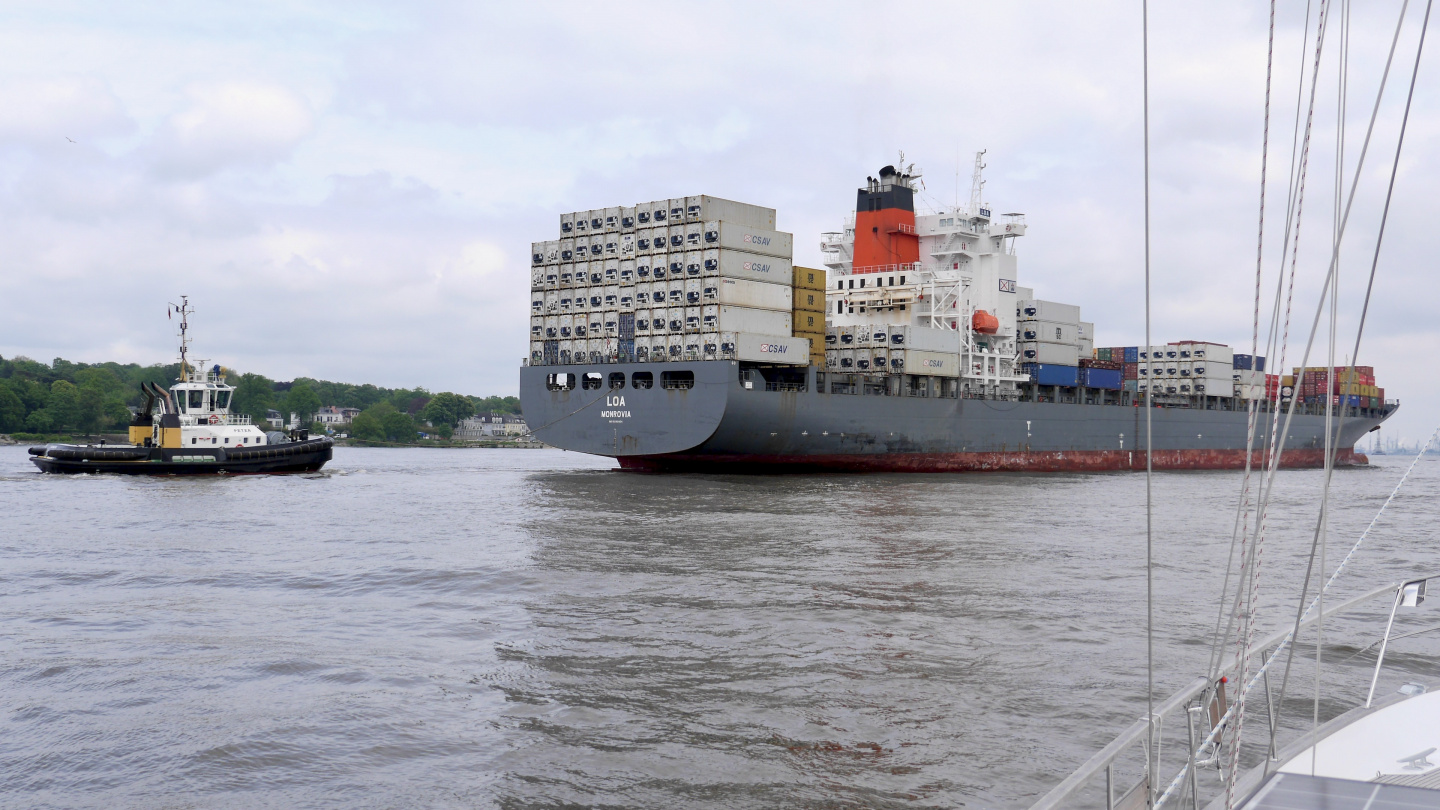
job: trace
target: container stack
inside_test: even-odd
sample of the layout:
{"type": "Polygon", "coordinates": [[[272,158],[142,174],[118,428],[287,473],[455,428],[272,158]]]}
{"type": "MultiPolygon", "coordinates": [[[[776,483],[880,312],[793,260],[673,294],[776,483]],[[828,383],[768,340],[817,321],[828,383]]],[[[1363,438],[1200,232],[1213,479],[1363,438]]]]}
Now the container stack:
{"type": "Polygon", "coordinates": [[[703,195],[561,214],[559,239],[532,244],[531,365],[712,360],[730,359],[801,365],[811,361],[810,346],[795,336],[795,304],[792,235],[775,231],[775,210],[703,195]]]}
{"type": "Polygon", "coordinates": [[[1294,368],[1293,374],[1282,377],[1280,383],[1280,400],[1285,403],[1293,396],[1298,396],[1302,403],[1323,403],[1326,397],[1332,397],[1335,405],[1378,409],[1384,406],[1385,389],[1377,387],[1373,367],[1363,366],[1333,368],[1319,367],[1294,368]]]}
{"type": "Polygon", "coordinates": [[[878,374],[906,374],[954,378],[960,377],[960,332],[921,326],[891,324],[829,327],[824,334],[824,362],[827,369],[840,372],[878,374]]]}
{"type": "Polygon", "coordinates": [[[1140,369],[1139,359],[1140,355],[1140,347],[1131,346],[1127,347],[1102,347],[1094,350],[1094,357],[1098,360],[1120,363],[1122,390],[1134,393],[1139,391],[1138,384],[1140,369]]]}
{"type": "Polygon", "coordinates": [[[1079,361],[1078,380],[1079,387],[1113,390],[1121,390],[1123,386],[1125,364],[1121,361],[1115,361],[1107,359],[1092,359],[1084,358],[1079,361]]]}
{"type": "Polygon", "coordinates": [[[823,368],[826,363],[826,302],[827,276],[825,270],[795,266],[793,272],[792,336],[796,338],[803,338],[809,341],[809,364],[823,368]]]}
{"type": "MultiPolygon", "coordinates": [[[[1017,301],[1017,336],[1021,364],[1065,365],[1078,368],[1078,362],[1082,355],[1082,344],[1093,340],[1093,325],[1080,323],[1080,307],[1073,305],[1031,299],[1017,301]]],[[[1090,357],[1091,352],[1087,350],[1082,356],[1090,357]]]]}
{"type": "Polygon", "coordinates": [[[1199,396],[1233,396],[1233,381],[1232,377],[1234,353],[1230,346],[1202,341],[1181,341],[1167,346],[1167,357],[1170,346],[1175,346],[1178,355],[1177,370],[1182,386],[1181,393],[1199,396]],[[1183,387],[1187,380],[1190,386],[1188,393],[1183,387]]]}

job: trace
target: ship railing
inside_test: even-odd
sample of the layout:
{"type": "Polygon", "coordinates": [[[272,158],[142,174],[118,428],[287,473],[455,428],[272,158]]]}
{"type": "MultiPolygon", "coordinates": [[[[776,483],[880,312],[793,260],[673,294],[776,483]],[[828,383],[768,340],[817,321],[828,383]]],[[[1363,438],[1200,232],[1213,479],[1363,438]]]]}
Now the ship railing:
{"type": "Polygon", "coordinates": [[[852,273],[861,274],[869,273],[892,272],[902,271],[907,272],[919,272],[922,268],[922,264],[918,262],[914,263],[905,263],[859,266],[860,267],[852,267],[852,273]]]}
{"type": "MultiPolygon", "coordinates": [[[[1233,700],[1263,684],[1266,690],[1263,701],[1252,695],[1268,724],[1260,732],[1271,737],[1276,731],[1268,671],[1293,640],[1296,624],[1290,624],[1249,646],[1245,660],[1262,662],[1247,673],[1251,678],[1244,684],[1228,684],[1235,673],[1235,662],[1222,666],[1215,681],[1200,676],[1159,704],[1151,715],[1139,718],[1035,803],[1029,810],[1056,810],[1081,802],[1082,794],[1103,776],[1104,806],[1107,810],[1133,807],[1160,810],[1163,806],[1201,808],[1197,770],[1217,765],[1223,736],[1239,704],[1233,700]],[[1152,783],[1143,764],[1151,725],[1162,753],[1180,749],[1178,771],[1172,763],[1168,771],[1158,755],[1152,772],[1158,778],[1152,783]],[[1117,765],[1121,758],[1139,747],[1141,779],[1116,796],[1117,765]],[[1182,725],[1188,736],[1179,744],[1164,745],[1161,736],[1171,717],[1183,712],[1182,725]],[[1239,692],[1227,696],[1227,688],[1233,692],[1238,686],[1239,692]],[[1168,778],[1159,776],[1168,772],[1175,774],[1168,778]]],[[[1297,626],[1302,631],[1318,622],[1350,611],[1381,595],[1395,593],[1398,606],[1400,591],[1418,580],[1407,583],[1392,582],[1305,617],[1297,626]]]]}
{"type": "Polygon", "coordinates": [[[769,382],[767,381],[764,388],[765,391],[774,392],[803,392],[807,390],[805,383],[787,382],[769,382]]]}

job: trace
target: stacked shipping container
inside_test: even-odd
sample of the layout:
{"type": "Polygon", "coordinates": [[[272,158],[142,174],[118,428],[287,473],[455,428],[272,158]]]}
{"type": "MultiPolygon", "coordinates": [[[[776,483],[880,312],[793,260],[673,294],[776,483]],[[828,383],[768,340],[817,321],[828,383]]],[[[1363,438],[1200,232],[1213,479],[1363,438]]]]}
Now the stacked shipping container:
{"type": "Polygon", "coordinates": [[[532,244],[531,365],[735,359],[791,364],[809,363],[811,346],[796,337],[792,235],[775,231],[775,210],[703,195],[564,214],[560,216],[560,239],[532,244]]]}
{"type": "Polygon", "coordinates": [[[877,324],[852,326],[828,327],[824,336],[825,343],[824,362],[827,369],[845,373],[904,374],[951,378],[960,377],[960,333],[952,330],[897,324],[877,324]]]}
{"type": "Polygon", "coordinates": [[[809,340],[809,365],[824,367],[825,363],[826,307],[826,271],[819,269],[806,268],[796,266],[793,273],[793,306],[792,311],[793,337],[809,340]]]}

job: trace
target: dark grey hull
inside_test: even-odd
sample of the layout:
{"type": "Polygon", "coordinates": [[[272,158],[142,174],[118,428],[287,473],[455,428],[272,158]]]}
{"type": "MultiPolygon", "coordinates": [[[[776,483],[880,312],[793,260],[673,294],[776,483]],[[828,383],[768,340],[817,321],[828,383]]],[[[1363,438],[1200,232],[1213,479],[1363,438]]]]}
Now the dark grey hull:
{"type": "MultiPolygon", "coordinates": [[[[626,469],[882,470],[905,471],[1056,471],[1145,469],[1145,409],[1134,406],[824,393],[816,390],[816,369],[810,368],[803,391],[766,391],[762,380],[745,387],[735,361],[526,367],[521,369],[521,404],[535,437],[554,447],[617,458],[626,469]],[[599,389],[550,390],[546,376],[557,373],[602,375],[599,389]],[[693,389],[667,389],[660,386],[661,371],[693,372],[693,389]],[[651,371],[656,381],[654,388],[636,389],[628,382],[635,371],[651,371]],[[609,377],[624,374],[626,387],[610,389],[609,377]]],[[[1248,415],[1244,410],[1152,408],[1151,415],[1155,467],[1162,469],[1230,469],[1244,466],[1248,415]]],[[[1296,413],[1290,425],[1282,467],[1312,467],[1324,464],[1324,416],[1296,413]]],[[[1337,464],[1365,463],[1365,458],[1353,452],[1353,445],[1394,411],[1348,410],[1340,434],[1337,464]]],[[[1257,416],[1257,448],[1270,428],[1272,413],[1257,416]]],[[[1252,463],[1262,463],[1259,452],[1252,453],[1252,463]]]]}
{"type": "Polygon", "coordinates": [[[170,449],[124,446],[86,446],[57,444],[30,448],[31,461],[44,473],[91,474],[162,475],[166,476],[274,474],[312,472],[321,469],[333,456],[333,439],[322,437],[305,441],[246,448],[190,448],[170,449]]]}

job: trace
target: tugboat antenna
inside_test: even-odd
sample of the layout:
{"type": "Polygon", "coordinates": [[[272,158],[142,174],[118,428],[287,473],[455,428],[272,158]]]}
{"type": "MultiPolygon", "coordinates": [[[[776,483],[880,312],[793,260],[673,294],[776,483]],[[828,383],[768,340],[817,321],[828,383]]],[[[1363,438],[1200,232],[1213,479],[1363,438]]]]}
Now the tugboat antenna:
{"type": "Polygon", "coordinates": [[[188,335],[188,315],[194,312],[193,308],[188,303],[188,296],[181,295],[182,305],[171,304],[177,314],[181,314],[181,321],[179,326],[180,348],[180,377],[182,381],[188,379],[188,366],[187,355],[190,339],[188,335]]]}

